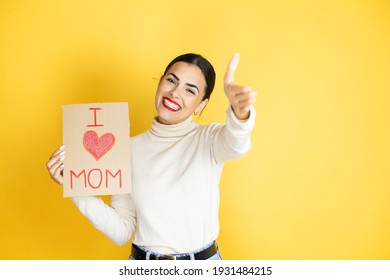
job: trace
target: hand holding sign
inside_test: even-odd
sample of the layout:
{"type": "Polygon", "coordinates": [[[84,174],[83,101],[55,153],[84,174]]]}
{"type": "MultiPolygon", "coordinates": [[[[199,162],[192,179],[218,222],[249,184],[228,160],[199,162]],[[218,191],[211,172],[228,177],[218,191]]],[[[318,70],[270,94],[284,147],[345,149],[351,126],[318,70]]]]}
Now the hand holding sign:
{"type": "Polygon", "coordinates": [[[63,161],[65,157],[65,153],[64,146],[62,146],[54,152],[49,159],[49,160],[46,165],[49,172],[51,178],[57,183],[61,185],[63,185],[63,167],[64,169],[63,161]]]}
{"type": "Polygon", "coordinates": [[[230,61],[228,65],[226,73],[224,79],[224,87],[225,93],[230,103],[237,118],[241,120],[245,120],[249,117],[250,107],[255,101],[256,92],[249,87],[235,84],[234,81],[234,75],[238,65],[240,57],[239,53],[236,53],[230,61]]]}

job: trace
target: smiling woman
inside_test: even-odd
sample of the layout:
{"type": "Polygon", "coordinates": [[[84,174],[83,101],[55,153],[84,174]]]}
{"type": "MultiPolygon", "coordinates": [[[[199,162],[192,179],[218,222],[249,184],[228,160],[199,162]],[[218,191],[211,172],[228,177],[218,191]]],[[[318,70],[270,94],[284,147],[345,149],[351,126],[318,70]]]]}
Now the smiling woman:
{"type": "Polygon", "coordinates": [[[205,107],[208,102],[207,97],[205,100],[205,93],[206,83],[203,75],[201,71],[197,66],[182,62],[178,62],[168,69],[170,71],[161,78],[156,95],[156,107],[158,114],[158,121],[165,124],[175,124],[185,120],[193,113],[197,114],[199,112],[205,107]]]}
{"type": "Polygon", "coordinates": [[[193,113],[197,116],[207,104],[209,100],[214,87],[216,75],[213,66],[205,59],[201,56],[196,54],[186,54],[177,57],[167,66],[161,79],[156,94],[156,108],[158,112],[159,122],[167,124],[173,124],[182,121],[187,118],[193,113]],[[163,108],[167,110],[179,114],[168,114],[163,108]]]}
{"type": "MultiPolygon", "coordinates": [[[[239,58],[238,53],[233,57],[228,66],[224,82],[225,92],[231,104],[226,112],[226,124],[213,123],[208,125],[198,125],[192,121],[192,114],[198,114],[207,104],[214,87],[215,73],[211,64],[202,56],[195,54],[186,54],[178,57],[169,64],[160,80],[155,97],[155,104],[158,115],[153,121],[152,126],[148,131],[131,138],[132,184],[133,190],[132,194],[113,195],[109,206],[99,197],[77,197],[71,198],[82,213],[100,230],[118,245],[126,244],[133,235],[133,244],[130,259],[175,259],[190,260],[221,259],[216,240],[219,232],[219,183],[224,163],[229,160],[241,157],[251,148],[250,137],[254,124],[255,112],[252,106],[255,101],[255,93],[248,87],[234,84],[234,74],[239,58]]],[[[62,176],[64,149],[61,148],[54,153],[46,166],[55,182],[62,184],[63,180],[62,176]]]]}

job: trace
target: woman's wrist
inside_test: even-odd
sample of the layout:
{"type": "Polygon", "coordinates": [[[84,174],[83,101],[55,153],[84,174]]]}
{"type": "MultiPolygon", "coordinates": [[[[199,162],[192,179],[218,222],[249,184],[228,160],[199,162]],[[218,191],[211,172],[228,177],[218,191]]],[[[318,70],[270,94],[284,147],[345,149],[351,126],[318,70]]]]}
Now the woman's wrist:
{"type": "Polygon", "coordinates": [[[235,109],[234,106],[231,105],[232,110],[236,118],[240,121],[245,121],[249,119],[250,115],[250,108],[240,109],[235,109]]]}

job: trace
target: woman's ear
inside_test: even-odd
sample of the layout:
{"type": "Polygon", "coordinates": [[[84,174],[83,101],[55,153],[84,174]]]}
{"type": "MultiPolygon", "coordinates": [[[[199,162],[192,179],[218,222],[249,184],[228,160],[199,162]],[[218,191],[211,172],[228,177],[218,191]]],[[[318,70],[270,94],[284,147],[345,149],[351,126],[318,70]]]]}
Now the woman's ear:
{"type": "Polygon", "coordinates": [[[194,112],[195,115],[197,115],[205,108],[208,103],[208,101],[210,100],[206,99],[202,101],[201,102],[197,107],[194,112]]]}

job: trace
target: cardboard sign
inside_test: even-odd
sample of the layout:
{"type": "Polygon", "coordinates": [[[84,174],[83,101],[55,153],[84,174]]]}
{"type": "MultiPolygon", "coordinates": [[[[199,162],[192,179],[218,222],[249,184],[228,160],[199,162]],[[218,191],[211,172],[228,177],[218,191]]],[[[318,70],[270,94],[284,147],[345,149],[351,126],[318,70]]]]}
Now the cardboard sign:
{"type": "Polygon", "coordinates": [[[65,155],[63,175],[64,179],[63,189],[65,197],[99,195],[107,195],[125,193],[131,193],[131,165],[130,142],[130,127],[127,103],[98,103],[94,104],[85,104],[63,105],[63,143],[65,146],[65,155]]]}

